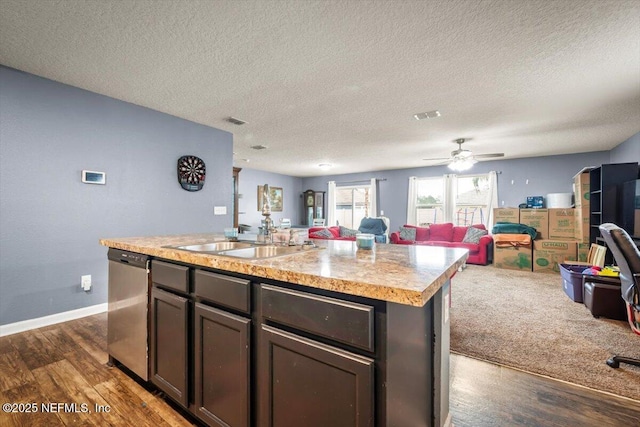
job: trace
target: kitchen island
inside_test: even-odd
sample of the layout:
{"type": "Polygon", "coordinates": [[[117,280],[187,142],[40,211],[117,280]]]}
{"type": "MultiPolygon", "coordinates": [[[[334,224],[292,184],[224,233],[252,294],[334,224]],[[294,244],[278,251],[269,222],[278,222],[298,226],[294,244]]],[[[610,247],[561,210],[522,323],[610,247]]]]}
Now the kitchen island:
{"type": "Polygon", "coordinates": [[[351,241],[316,241],[318,248],[298,251],[294,254],[254,260],[176,249],[180,245],[192,245],[224,240],[217,234],[194,234],[190,235],[103,239],[100,243],[111,248],[151,256],[149,344],[149,370],[151,381],[173,399],[209,425],[254,426],[440,426],[450,424],[448,404],[449,334],[448,297],[450,278],[467,258],[467,250],[421,246],[377,245],[374,250],[360,250],[351,241]]]}

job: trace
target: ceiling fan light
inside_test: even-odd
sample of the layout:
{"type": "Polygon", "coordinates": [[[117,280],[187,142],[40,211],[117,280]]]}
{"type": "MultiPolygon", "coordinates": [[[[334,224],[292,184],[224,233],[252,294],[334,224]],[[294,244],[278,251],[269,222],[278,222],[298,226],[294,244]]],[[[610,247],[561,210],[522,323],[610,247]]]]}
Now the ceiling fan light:
{"type": "Polygon", "coordinates": [[[477,161],[473,157],[469,157],[463,158],[458,157],[453,159],[453,161],[447,166],[452,170],[458,172],[466,171],[472,167],[477,161]]]}

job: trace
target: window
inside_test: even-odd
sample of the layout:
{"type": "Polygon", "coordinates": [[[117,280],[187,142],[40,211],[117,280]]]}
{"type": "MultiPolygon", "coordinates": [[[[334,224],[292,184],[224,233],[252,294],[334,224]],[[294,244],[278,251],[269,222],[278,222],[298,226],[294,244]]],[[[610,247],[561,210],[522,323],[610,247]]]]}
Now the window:
{"type": "Polygon", "coordinates": [[[430,224],[451,222],[455,225],[464,226],[475,224],[488,224],[492,201],[492,195],[494,191],[491,184],[490,174],[479,174],[458,176],[454,175],[446,175],[441,177],[417,178],[410,180],[409,194],[415,197],[414,201],[409,200],[408,209],[408,218],[407,223],[425,227],[430,224]]]}
{"type": "Polygon", "coordinates": [[[348,187],[337,187],[335,197],[335,218],[338,224],[346,227],[354,229],[358,228],[362,219],[368,215],[369,207],[370,186],[366,186],[348,187]]]}
{"type": "Polygon", "coordinates": [[[485,223],[485,219],[488,218],[488,209],[487,202],[490,190],[488,173],[480,175],[468,175],[456,177],[456,193],[454,212],[454,217],[451,222],[460,226],[467,226],[475,224],[485,223]]]}
{"type": "Polygon", "coordinates": [[[437,178],[422,178],[418,180],[416,211],[417,225],[422,226],[426,226],[433,223],[441,223],[445,222],[444,205],[444,180],[441,176],[437,178]]]}

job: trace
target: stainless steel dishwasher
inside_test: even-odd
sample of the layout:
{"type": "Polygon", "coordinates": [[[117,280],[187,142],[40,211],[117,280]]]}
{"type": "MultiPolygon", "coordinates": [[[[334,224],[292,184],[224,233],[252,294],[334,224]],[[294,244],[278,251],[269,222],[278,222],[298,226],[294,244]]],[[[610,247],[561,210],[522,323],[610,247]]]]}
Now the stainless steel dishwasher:
{"type": "Polygon", "coordinates": [[[148,319],[149,297],[149,256],[111,248],[108,252],[109,267],[108,276],[108,333],[107,342],[110,365],[116,360],[146,381],[149,379],[148,370],[148,319]]]}

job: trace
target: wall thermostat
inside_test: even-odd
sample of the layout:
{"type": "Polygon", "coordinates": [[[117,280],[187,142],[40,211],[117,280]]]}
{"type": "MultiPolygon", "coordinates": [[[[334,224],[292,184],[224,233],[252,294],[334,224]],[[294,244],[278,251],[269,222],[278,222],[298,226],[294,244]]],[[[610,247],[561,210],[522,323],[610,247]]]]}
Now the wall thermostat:
{"type": "Polygon", "coordinates": [[[90,184],[99,184],[103,185],[106,184],[106,173],[97,171],[82,170],[82,182],[90,184]]]}

